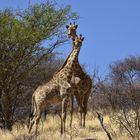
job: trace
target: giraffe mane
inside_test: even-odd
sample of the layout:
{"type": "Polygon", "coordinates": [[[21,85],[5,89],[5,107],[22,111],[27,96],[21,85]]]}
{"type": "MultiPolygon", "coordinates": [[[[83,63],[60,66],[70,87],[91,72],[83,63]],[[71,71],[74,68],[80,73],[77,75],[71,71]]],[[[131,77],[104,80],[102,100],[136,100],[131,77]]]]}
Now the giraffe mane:
{"type": "Polygon", "coordinates": [[[72,52],[68,55],[68,56],[64,63],[63,64],[55,73],[56,74],[62,70],[65,66],[67,63],[70,56],[72,52]]]}

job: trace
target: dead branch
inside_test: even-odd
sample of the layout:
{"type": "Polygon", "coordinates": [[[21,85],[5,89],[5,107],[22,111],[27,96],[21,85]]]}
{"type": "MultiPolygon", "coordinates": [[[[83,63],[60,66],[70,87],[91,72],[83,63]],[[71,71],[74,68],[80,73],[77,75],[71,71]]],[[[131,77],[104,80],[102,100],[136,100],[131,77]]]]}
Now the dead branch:
{"type": "Polygon", "coordinates": [[[99,120],[102,127],[108,137],[109,140],[113,140],[112,139],[111,135],[104,125],[103,120],[103,118],[100,113],[96,112],[97,116],[98,116],[98,120],[99,120]]]}

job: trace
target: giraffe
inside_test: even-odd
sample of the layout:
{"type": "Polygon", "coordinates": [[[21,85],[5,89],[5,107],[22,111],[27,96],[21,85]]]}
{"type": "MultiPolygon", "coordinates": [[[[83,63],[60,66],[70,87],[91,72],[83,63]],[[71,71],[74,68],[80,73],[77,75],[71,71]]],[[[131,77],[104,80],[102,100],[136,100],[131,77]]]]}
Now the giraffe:
{"type": "MultiPolygon", "coordinates": [[[[87,111],[87,109],[88,99],[91,92],[92,85],[92,81],[90,77],[90,76],[87,75],[82,69],[79,63],[78,59],[74,62],[76,63],[74,68],[73,71],[73,77],[76,77],[73,79],[79,78],[80,80],[81,81],[77,84],[72,84],[72,88],[74,93],[72,95],[75,95],[77,103],[79,108],[80,116],[80,126],[85,127],[85,122],[87,111]]],[[[66,25],[66,27],[68,31],[68,36],[72,38],[72,40],[73,42],[76,36],[77,36],[76,34],[76,30],[78,26],[77,24],[76,26],[74,22],[74,24],[70,23],[70,25],[66,25]]],[[[73,98],[71,95],[71,114],[70,127],[72,126],[73,107],[73,98]]],[[[68,60],[66,60],[62,67],[62,69],[65,65],[67,61],[68,60]]]]}
{"type": "Polygon", "coordinates": [[[82,43],[84,39],[85,38],[80,36],[75,39],[73,43],[73,49],[70,54],[66,64],[65,65],[60,71],[55,74],[54,75],[52,79],[47,83],[38,87],[35,91],[32,96],[32,112],[30,116],[29,131],[30,134],[32,128],[35,122],[36,128],[36,136],[37,134],[37,130],[41,114],[47,106],[47,105],[59,103],[61,102],[62,106],[61,123],[61,133],[62,135],[65,131],[66,112],[68,99],[70,95],[71,92],[69,90],[71,86],[72,74],[73,69],[75,62],[78,58],[78,57],[82,43]]]}
{"type": "Polygon", "coordinates": [[[72,24],[71,22],[70,25],[66,25],[67,30],[68,28],[68,33],[67,34],[69,38],[71,37],[74,42],[76,35],[77,37],[76,30],[78,26],[78,25],[75,24],[75,22],[72,24]]]}

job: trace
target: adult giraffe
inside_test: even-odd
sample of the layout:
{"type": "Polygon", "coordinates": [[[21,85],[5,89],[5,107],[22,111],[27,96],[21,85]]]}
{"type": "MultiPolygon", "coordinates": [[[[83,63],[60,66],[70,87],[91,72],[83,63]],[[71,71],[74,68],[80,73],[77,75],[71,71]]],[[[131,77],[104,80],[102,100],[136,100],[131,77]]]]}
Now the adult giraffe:
{"type": "Polygon", "coordinates": [[[41,114],[47,106],[51,104],[62,103],[62,107],[61,122],[61,133],[62,135],[65,131],[66,112],[67,107],[68,97],[71,96],[71,92],[69,91],[71,88],[73,68],[75,64],[75,62],[78,58],[78,57],[84,38],[80,36],[81,37],[76,37],[73,43],[73,49],[70,54],[64,67],[60,71],[55,74],[51,80],[47,83],[38,87],[35,91],[32,96],[32,112],[30,116],[29,132],[29,134],[35,122],[36,126],[36,136],[37,134],[37,130],[41,114]]]}
{"type": "MultiPolygon", "coordinates": [[[[75,62],[75,64],[73,68],[73,75],[72,80],[73,78],[73,83],[70,85],[72,86],[71,90],[72,94],[70,95],[74,95],[76,98],[76,99],[78,106],[80,114],[80,126],[85,127],[85,122],[87,111],[87,109],[88,99],[91,92],[92,85],[92,81],[90,77],[90,76],[85,73],[80,65],[78,58],[77,58],[75,62]]],[[[76,32],[76,30],[78,26],[77,24],[76,26],[74,22],[74,24],[70,23],[69,25],[66,25],[66,27],[68,31],[68,33],[67,33],[70,38],[71,36],[73,43],[77,35],[76,32]]],[[[71,96],[71,108],[70,115],[71,113],[70,128],[72,125],[73,108],[73,96],[71,96]]],[[[57,72],[58,72],[66,66],[64,65],[66,65],[69,58],[70,57],[68,57],[62,66],[57,72]]]]}
{"type": "MultiPolygon", "coordinates": [[[[73,73],[73,77],[81,79],[80,80],[80,82],[78,84],[72,85],[76,87],[75,88],[74,94],[76,98],[76,100],[78,104],[80,114],[81,118],[80,121],[80,125],[83,127],[85,127],[85,122],[87,111],[87,109],[88,99],[91,92],[92,85],[92,81],[90,77],[91,76],[89,76],[85,73],[81,67],[79,62],[78,59],[77,59],[75,67],[73,71],[74,71],[73,73]]],[[[78,26],[77,24],[76,26],[74,22],[74,24],[70,23],[70,25],[66,25],[66,27],[68,31],[68,33],[67,33],[69,37],[71,37],[74,42],[75,37],[77,36],[76,31],[76,30],[78,26]]],[[[72,98],[71,114],[71,118],[70,127],[72,126],[72,122],[73,106],[73,100],[72,98]]]]}

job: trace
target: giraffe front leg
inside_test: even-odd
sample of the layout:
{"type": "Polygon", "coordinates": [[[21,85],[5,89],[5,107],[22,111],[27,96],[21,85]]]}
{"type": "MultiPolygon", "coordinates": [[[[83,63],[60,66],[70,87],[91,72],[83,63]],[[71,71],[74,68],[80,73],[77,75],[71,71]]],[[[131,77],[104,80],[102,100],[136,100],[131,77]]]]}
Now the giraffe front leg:
{"type": "Polygon", "coordinates": [[[62,135],[65,131],[66,115],[67,111],[66,113],[67,109],[68,97],[69,96],[65,96],[64,98],[63,96],[62,103],[62,108],[61,121],[61,133],[62,135]]]}
{"type": "Polygon", "coordinates": [[[85,128],[85,123],[87,111],[87,104],[85,103],[83,107],[82,114],[82,127],[85,128]]]}
{"type": "Polygon", "coordinates": [[[82,101],[80,97],[78,109],[80,116],[80,123],[79,124],[81,128],[82,126],[82,122],[83,118],[82,113],[83,110],[82,105],[82,101]]]}
{"type": "Polygon", "coordinates": [[[82,127],[82,103],[81,98],[76,92],[75,95],[78,107],[78,113],[79,119],[80,117],[79,126],[82,127]],[[79,115],[80,115],[81,116],[79,116],[79,115]]]}
{"type": "Polygon", "coordinates": [[[79,124],[81,128],[82,126],[82,106],[80,104],[79,108],[80,118],[80,123],[79,124]]]}
{"type": "Polygon", "coordinates": [[[62,86],[60,89],[60,95],[62,99],[62,106],[61,121],[61,134],[63,134],[65,130],[66,115],[66,112],[68,100],[68,93],[71,86],[68,82],[65,82],[64,86],[60,85],[62,86]]]}
{"type": "Polygon", "coordinates": [[[87,108],[89,96],[90,91],[85,95],[88,95],[84,97],[83,102],[83,112],[82,110],[83,114],[83,125],[82,125],[85,129],[85,124],[87,111],[87,108]]]}
{"type": "Polygon", "coordinates": [[[74,101],[74,97],[75,96],[71,95],[70,104],[71,102],[70,107],[70,129],[72,126],[73,115],[73,111],[74,107],[73,108],[74,101]]]}

